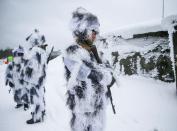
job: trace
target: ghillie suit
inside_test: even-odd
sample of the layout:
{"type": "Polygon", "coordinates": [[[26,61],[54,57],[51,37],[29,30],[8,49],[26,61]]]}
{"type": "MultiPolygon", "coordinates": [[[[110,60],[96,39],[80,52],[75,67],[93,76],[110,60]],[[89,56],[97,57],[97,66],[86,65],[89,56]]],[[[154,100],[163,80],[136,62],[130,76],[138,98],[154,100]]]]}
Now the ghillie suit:
{"type": "Polygon", "coordinates": [[[14,100],[17,104],[15,108],[18,108],[23,106],[24,104],[24,109],[25,111],[28,107],[28,99],[27,95],[28,93],[25,87],[25,85],[23,81],[23,79],[21,75],[22,70],[24,66],[24,61],[23,57],[24,55],[24,51],[23,47],[19,46],[19,47],[13,50],[13,52],[14,60],[10,63],[8,65],[6,71],[5,79],[6,83],[7,86],[8,84],[10,88],[9,93],[12,89],[14,97],[14,100]]]}
{"type": "Polygon", "coordinates": [[[104,125],[105,116],[105,112],[107,100],[107,86],[111,83],[112,79],[111,73],[102,66],[98,65],[94,55],[89,49],[92,44],[94,39],[92,39],[93,31],[95,35],[99,32],[99,23],[97,17],[89,12],[82,8],[78,8],[77,10],[73,12],[73,16],[71,22],[71,27],[73,35],[77,42],[73,44],[66,48],[63,59],[65,67],[67,84],[67,104],[72,113],[72,117],[70,122],[72,131],[103,131],[104,125]]]}
{"type": "Polygon", "coordinates": [[[107,85],[111,84],[112,78],[112,77],[111,73],[104,68],[95,63],[97,62],[96,61],[93,55],[89,54],[86,50],[82,48],[78,45],[72,45],[66,49],[66,53],[64,57],[65,68],[66,72],[67,86],[67,104],[72,112],[71,126],[72,130],[73,131],[102,131],[104,127],[105,112],[107,100],[107,85]]]}
{"type": "Polygon", "coordinates": [[[24,81],[27,85],[26,87],[29,92],[29,96],[32,112],[31,111],[32,117],[31,119],[27,121],[27,124],[31,124],[43,121],[44,120],[45,110],[45,98],[44,100],[45,88],[46,73],[47,65],[47,54],[44,48],[41,48],[41,45],[43,45],[45,41],[45,37],[42,35],[40,35],[38,30],[35,30],[33,34],[30,35],[27,39],[28,44],[30,45],[32,45],[27,48],[26,49],[25,58],[24,56],[25,62],[22,74],[24,81]]]}

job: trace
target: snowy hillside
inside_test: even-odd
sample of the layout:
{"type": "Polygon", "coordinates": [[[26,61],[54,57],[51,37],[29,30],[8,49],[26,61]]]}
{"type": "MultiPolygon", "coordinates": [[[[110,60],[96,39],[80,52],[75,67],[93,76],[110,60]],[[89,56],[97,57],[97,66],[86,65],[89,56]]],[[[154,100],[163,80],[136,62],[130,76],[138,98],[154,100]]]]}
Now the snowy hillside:
{"type": "MultiPolygon", "coordinates": [[[[177,99],[175,87],[175,84],[171,83],[171,84],[153,80],[137,76],[123,76],[119,76],[120,86],[118,89],[115,84],[112,89],[113,97],[116,108],[117,115],[113,114],[110,103],[107,107],[107,113],[106,126],[105,131],[177,131],[177,99]]],[[[46,88],[46,97],[47,115],[45,119],[44,123],[41,123],[33,125],[28,125],[24,122],[31,117],[30,116],[29,111],[24,111],[21,109],[14,109],[15,104],[12,98],[12,94],[8,94],[8,88],[4,84],[4,74],[6,65],[0,65],[0,127],[0,131],[70,131],[69,125],[69,121],[70,113],[65,105],[65,101],[66,85],[63,75],[63,69],[62,58],[61,56],[56,59],[50,62],[48,68],[48,72],[46,88]]]]}
{"type": "Polygon", "coordinates": [[[101,38],[97,41],[96,45],[100,53],[100,55],[104,61],[107,61],[112,65],[116,72],[116,74],[120,74],[131,75],[136,74],[153,78],[167,82],[174,82],[174,74],[172,66],[172,63],[170,55],[170,49],[168,37],[166,36],[160,37],[162,36],[145,36],[138,38],[132,38],[126,39],[118,35],[114,34],[114,35],[105,36],[101,38]]]}

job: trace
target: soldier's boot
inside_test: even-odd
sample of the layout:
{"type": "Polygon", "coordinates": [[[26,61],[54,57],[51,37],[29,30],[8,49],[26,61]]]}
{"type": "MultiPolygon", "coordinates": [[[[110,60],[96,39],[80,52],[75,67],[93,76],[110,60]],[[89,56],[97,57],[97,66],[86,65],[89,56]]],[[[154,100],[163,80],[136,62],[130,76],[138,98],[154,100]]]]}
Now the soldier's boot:
{"type": "Polygon", "coordinates": [[[32,117],[31,119],[26,121],[27,124],[33,124],[41,122],[41,120],[40,119],[35,121],[34,121],[32,117]]]}
{"type": "Polygon", "coordinates": [[[36,119],[38,120],[34,121],[34,112],[31,112],[32,116],[32,118],[31,119],[26,121],[27,124],[33,124],[41,122],[41,119],[36,119]]]}
{"type": "Polygon", "coordinates": [[[14,107],[17,109],[23,106],[23,104],[18,104],[14,107]]]}
{"type": "Polygon", "coordinates": [[[25,111],[29,109],[29,104],[24,104],[24,109],[25,111]]]}

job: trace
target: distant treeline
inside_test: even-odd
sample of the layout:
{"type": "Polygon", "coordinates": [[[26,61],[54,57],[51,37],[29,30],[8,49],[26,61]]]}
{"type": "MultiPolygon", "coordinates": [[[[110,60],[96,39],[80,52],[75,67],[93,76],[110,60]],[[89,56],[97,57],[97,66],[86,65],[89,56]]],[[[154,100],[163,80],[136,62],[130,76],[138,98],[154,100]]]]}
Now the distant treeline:
{"type": "Polygon", "coordinates": [[[6,58],[11,55],[12,55],[12,49],[9,48],[7,49],[2,50],[4,49],[0,49],[0,59],[6,58]]]}

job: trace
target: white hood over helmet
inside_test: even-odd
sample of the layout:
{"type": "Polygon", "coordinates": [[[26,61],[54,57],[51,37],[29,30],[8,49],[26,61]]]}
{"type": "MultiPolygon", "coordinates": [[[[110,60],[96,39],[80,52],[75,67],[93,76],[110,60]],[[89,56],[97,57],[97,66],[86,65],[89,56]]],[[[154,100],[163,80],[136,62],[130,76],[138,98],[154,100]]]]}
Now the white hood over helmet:
{"type": "Polygon", "coordinates": [[[24,48],[21,46],[18,47],[14,49],[13,49],[12,53],[13,53],[14,58],[13,62],[14,60],[14,63],[19,64],[20,63],[21,64],[22,59],[21,59],[24,55],[24,48]]]}
{"type": "Polygon", "coordinates": [[[19,45],[20,46],[12,50],[13,56],[15,57],[22,56],[24,53],[24,48],[23,47],[19,45]]]}
{"type": "Polygon", "coordinates": [[[46,40],[45,41],[45,36],[40,34],[39,30],[35,29],[33,33],[32,33],[26,38],[27,44],[26,46],[27,48],[31,48],[35,46],[43,45],[44,44],[46,40]]]}
{"type": "Polygon", "coordinates": [[[93,30],[98,33],[99,33],[99,30],[100,24],[97,17],[93,14],[89,12],[85,9],[81,7],[78,8],[73,12],[71,22],[70,24],[72,32],[74,36],[75,37],[79,37],[81,35],[87,36],[90,35],[93,30]]]}

